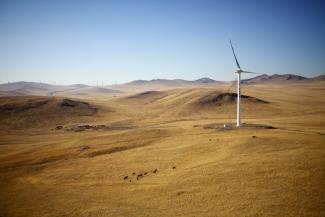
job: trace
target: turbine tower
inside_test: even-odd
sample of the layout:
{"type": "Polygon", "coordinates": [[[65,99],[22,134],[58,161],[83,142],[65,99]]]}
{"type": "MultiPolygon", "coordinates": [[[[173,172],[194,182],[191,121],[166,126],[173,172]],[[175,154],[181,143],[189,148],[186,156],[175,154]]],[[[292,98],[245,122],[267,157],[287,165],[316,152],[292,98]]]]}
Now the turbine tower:
{"type": "Polygon", "coordinates": [[[255,74],[259,74],[259,73],[244,71],[241,68],[238,61],[232,44],[231,40],[229,41],[231,46],[231,47],[235,60],[237,66],[237,70],[235,72],[237,75],[237,119],[236,126],[239,127],[241,126],[240,111],[240,89],[241,77],[241,73],[248,73],[255,74]]]}

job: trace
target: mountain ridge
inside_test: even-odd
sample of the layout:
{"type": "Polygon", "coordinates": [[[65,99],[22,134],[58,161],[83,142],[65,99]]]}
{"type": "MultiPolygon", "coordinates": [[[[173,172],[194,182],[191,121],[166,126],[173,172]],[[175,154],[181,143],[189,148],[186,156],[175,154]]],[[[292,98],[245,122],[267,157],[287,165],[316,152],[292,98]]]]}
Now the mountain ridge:
{"type": "MultiPolygon", "coordinates": [[[[218,81],[207,77],[203,77],[195,80],[175,79],[163,79],[141,80],[136,80],[129,82],[120,84],[110,85],[99,87],[82,84],[62,85],[55,85],[44,83],[22,81],[9,83],[0,84],[0,96],[17,95],[40,95],[47,96],[71,94],[76,95],[108,94],[118,94],[129,91],[136,91],[165,90],[177,88],[181,88],[202,87],[222,84],[226,84],[226,81],[218,81]]],[[[320,75],[309,78],[293,74],[275,74],[271,75],[264,74],[251,78],[242,80],[242,84],[252,84],[278,82],[280,83],[287,82],[316,81],[321,81],[325,80],[325,74],[320,75]]]]}
{"type": "Polygon", "coordinates": [[[298,75],[292,74],[275,74],[271,75],[264,74],[248,79],[244,79],[243,78],[242,83],[250,84],[255,83],[275,82],[294,81],[312,80],[314,78],[309,78],[298,75]]]}

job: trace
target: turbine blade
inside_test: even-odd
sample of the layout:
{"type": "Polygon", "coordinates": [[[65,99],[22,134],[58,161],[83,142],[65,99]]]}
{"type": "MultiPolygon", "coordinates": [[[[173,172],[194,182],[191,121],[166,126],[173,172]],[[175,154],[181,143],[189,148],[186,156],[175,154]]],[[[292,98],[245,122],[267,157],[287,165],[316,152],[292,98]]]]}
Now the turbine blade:
{"type": "Polygon", "coordinates": [[[238,69],[242,69],[241,68],[238,61],[236,56],[235,53],[231,40],[229,41],[231,46],[232,50],[236,63],[236,64],[238,68],[238,69]]]}
{"type": "Polygon", "coordinates": [[[263,73],[252,72],[246,71],[242,71],[242,73],[256,74],[261,74],[263,73]]]}

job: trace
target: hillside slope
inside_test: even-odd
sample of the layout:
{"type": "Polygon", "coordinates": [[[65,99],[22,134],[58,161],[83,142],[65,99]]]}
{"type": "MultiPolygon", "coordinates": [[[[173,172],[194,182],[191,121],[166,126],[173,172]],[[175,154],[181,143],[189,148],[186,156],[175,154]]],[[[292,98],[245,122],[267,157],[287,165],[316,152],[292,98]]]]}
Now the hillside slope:
{"type": "Polygon", "coordinates": [[[0,216],[20,217],[39,216],[99,217],[104,216],[230,216],[247,216],[251,217],[286,216],[290,217],[303,216],[323,217],[325,213],[325,156],[325,88],[324,81],[314,82],[248,85],[243,85],[242,112],[242,121],[246,123],[271,125],[276,129],[250,128],[220,129],[205,127],[235,121],[236,107],[234,90],[226,91],[228,87],[216,86],[209,88],[182,89],[136,93],[110,98],[105,97],[90,101],[53,97],[16,97],[0,98],[1,117],[0,146],[0,216]],[[101,126],[105,124],[107,130],[55,130],[55,123],[67,125],[77,123],[101,126]],[[19,131],[4,127],[14,126],[23,128],[19,131]],[[104,111],[109,108],[113,111],[104,111]]]}
{"type": "MultiPolygon", "coordinates": [[[[1,122],[0,141],[0,216],[20,217],[49,216],[87,217],[116,216],[155,216],[159,217],[172,216],[243,216],[254,217],[285,216],[291,217],[302,216],[323,217],[325,213],[325,148],[324,144],[325,132],[325,88],[324,81],[293,84],[244,85],[242,90],[244,94],[242,106],[242,122],[255,124],[266,123],[277,129],[251,128],[219,129],[208,128],[204,126],[224,123],[228,120],[234,122],[236,111],[233,90],[227,92],[223,87],[183,89],[147,92],[97,100],[77,102],[55,97],[26,97],[10,98],[0,102],[6,109],[19,108],[8,120],[7,124],[12,124],[21,119],[23,115],[31,118],[32,123],[49,119],[59,120],[58,113],[65,123],[71,117],[71,123],[86,119],[88,124],[95,124],[99,121],[110,124],[113,119],[121,125],[132,122],[134,127],[111,130],[96,130],[72,131],[41,127],[37,129],[27,127],[20,131],[3,129],[6,123],[1,122]],[[89,113],[89,106],[97,108],[97,114],[89,113]],[[113,112],[102,112],[106,108],[113,108],[113,112]],[[61,108],[62,103],[69,108],[61,108]]],[[[0,120],[9,116],[4,114],[0,120]]],[[[21,121],[22,125],[30,123],[21,121]]]]}
{"type": "Polygon", "coordinates": [[[84,121],[90,118],[94,119],[98,115],[100,108],[92,104],[83,101],[64,98],[45,97],[29,96],[18,96],[14,97],[0,97],[0,121],[2,128],[8,128],[21,129],[53,126],[60,124],[84,121]]]}

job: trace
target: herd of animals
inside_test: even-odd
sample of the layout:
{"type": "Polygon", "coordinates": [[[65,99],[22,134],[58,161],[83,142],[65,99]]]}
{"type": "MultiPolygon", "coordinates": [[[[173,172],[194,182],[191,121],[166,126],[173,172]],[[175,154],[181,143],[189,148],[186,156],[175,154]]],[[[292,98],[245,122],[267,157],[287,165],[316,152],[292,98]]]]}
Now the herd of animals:
{"type": "MultiPolygon", "coordinates": [[[[133,172],[132,175],[128,176],[130,175],[124,176],[123,180],[124,179],[126,181],[132,182],[132,177],[136,177],[137,182],[138,181],[142,178],[150,174],[147,172],[136,174],[138,173],[133,172]]],[[[154,169],[152,172],[152,174],[156,174],[158,171],[158,169],[154,169]]],[[[174,165],[172,168],[173,170],[177,168],[174,165]]]]}

